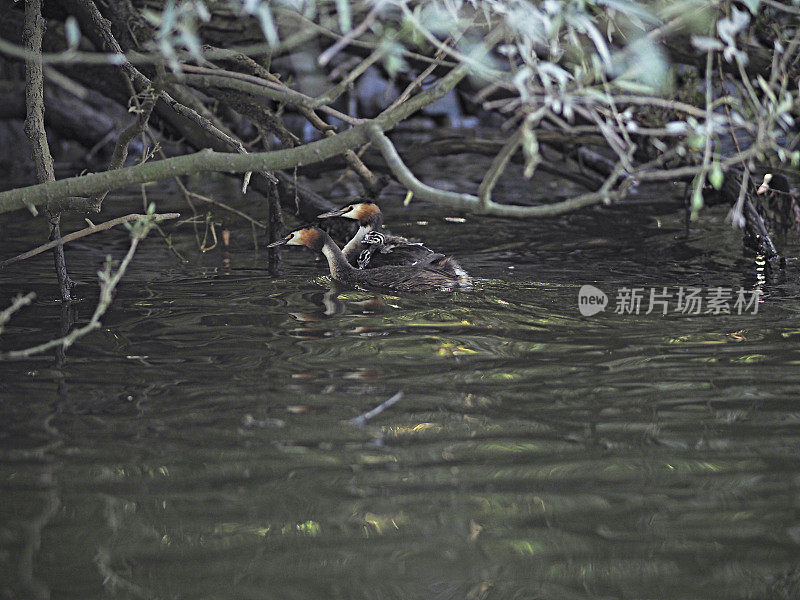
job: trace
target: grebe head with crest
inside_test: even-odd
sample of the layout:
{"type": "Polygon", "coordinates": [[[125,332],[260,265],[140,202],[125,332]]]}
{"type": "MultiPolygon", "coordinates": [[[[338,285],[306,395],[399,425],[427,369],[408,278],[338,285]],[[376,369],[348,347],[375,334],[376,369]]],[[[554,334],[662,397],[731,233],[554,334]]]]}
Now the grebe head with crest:
{"type": "Polygon", "coordinates": [[[358,200],[360,201],[350,203],[339,209],[320,214],[317,218],[323,219],[324,218],[341,217],[357,221],[361,227],[369,226],[374,229],[379,229],[382,225],[382,214],[377,204],[370,200],[358,200]]]}
{"type": "Polygon", "coordinates": [[[289,233],[282,239],[269,244],[268,247],[274,247],[282,245],[300,245],[308,247],[320,253],[325,245],[326,238],[321,230],[313,226],[305,226],[289,233]]]}

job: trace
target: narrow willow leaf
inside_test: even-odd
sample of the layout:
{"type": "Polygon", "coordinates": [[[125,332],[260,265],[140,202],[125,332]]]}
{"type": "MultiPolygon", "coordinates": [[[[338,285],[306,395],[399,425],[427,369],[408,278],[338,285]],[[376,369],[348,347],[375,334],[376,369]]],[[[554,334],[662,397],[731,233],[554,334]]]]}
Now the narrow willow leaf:
{"type": "Polygon", "coordinates": [[[603,62],[605,67],[609,68],[611,64],[611,56],[602,34],[589,19],[586,19],[586,33],[590,38],[596,47],[597,51],[603,62]]]}
{"type": "Polygon", "coordinates": [[[202,1],[198,1],[194,4],[199,19],[204,22],[208,22],[211,18],[211,13],[202,1]]]}
{"type": "Polygon", "coordinates": [[[404,59],[402,52],[404,48],[402,45],[390,38],[387,38],[381,41],[380,46],[384,53],[383,64],[389,75],[393,78],[402,70],[407,69],[407,64],[404,59]]]}
{"type": "Polygon", "coordinates": [[[69,49],[73,49],[77,47],[80,40],[81,35],[77,20],[74,16],[69,16],[65,21],[65,32],[69,49]]]}
{"type": "Polygon", "coordinates": [[[150,9],[144,9],[141,14],[147,22],[156,27],[160,27],[162,20],[161,14],[158,13],[150,9]]]}
{"type": "Polygon", "coordinates": [[[636,82],[622,79],[616,79],[611,83],[615,86],[625,91],[642,94],[650,94],[656,92],[656,91],[653,87],[636,82]]]}
{"type": "Polygon", "coordinates": [[[633,2],[622,0],[599,0],[596,4],[614,9],[626,15],[636,17],[651,24],[658,25],[662,21],[648,9],[643,3],[637,2],[633,2]]]}
{"type": "Polygon", "coordinates": [[[690,218],[693,220],[697,220],[700,211],[704,205],[704,201],[702,191],[702,181],[698,174],[694,179],[692,184],[693,190],[691,201],[691,214],[690,218]]]}
{"type": "Polygon", "coordinates": [[[526,126],[523,130],[522,146],[525,159],[525,165],[523,174],[526,179],[531,178],[536,168],[541,161],[541,156],[539,150],[539,145],[538,140],[533,130],[526,126]]]}
{"type": "Polygon", "coordinates": [[[269,45],[273,48],[277,47],[279,43],[278,31],[273,20],[271,12],[267,4],[260,4],[256,10],[256,16],[258,17],[262,30],[269,45]]]}
{"type": "Polygon", "coordinates": [[[342,33],[346,33],[350,31],[352,27],[352,20],[350,8],[350,0],[336,0],[337,14],[340,28],[342,33]]]}
{"type": "Polygon", "coordinates": [[[692,46],[696,49],[702,52],[720,50],[724,48],[724,45],[717,39],[704,36],[692,36],[691,39],[692,46]]]}
{"type": "Polygon", "coordinates": [[[686,122],[682,121],[673,121],[666,123],[665,127],[668,132],[678,134],[684,133],[688,130],[688,126],[686,122]]]}
{"type": "Polygon", "coordinates": [[[195,28],[192,24],[187,23],[180,26],[180,40],[193,56],[200,61],[202,61],[202,44],[195,28]]]}
{"type": "Polygon", "coordinates": [[[751,14],[756,15],[758,11],[760,4],[760,0],[743,0],[743,2],[750,12],[751,14]]]}
{"type": "Polygon", "coordinates": [[[711,171],[709,172],[708,179],[714,188],[718,190],[721,189],[723,183],[724,177],[723,172],[718,162],[715,161],[712,165],[711,171]]]}
{"type": "Polygon", "coordinates": [[[176,15],[175,4],[173,0],[168,0],[162,12],[159,35],[163,37],[171,31],[175,23],[176,15]]]}

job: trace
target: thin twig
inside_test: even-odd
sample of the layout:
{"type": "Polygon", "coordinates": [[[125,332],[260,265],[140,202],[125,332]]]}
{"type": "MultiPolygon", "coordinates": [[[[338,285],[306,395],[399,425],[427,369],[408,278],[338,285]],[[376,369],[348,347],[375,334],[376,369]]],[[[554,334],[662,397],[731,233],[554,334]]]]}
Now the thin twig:
{"type": "MultiPolygon", "coordinates": [[[[434,61],[419,74],[389,106],[388,109],[392,109],[406,101],[411,95],[415,89],[421,85],[424,81],[441,63],[445,55],[444,51],[440,49],[437,52],[434,57],[434,61]]],[[[445,45],[448,45],[448,40],[445,40],[445,45]]]]}
{"type": "Polygon", "coordinates": [[[796,15],[800,15],[800,9],[794,6],[773,0],[762,0],[763,3],[777,10],[784,11],[796,15]]]}
{"type": "Polygon", "coordinates": [[[26,358],[60,346],[65,349],[74,343],[75,341],[101,326],[100,319],[110,307],[113,297],[113,293],[127,269],[139,244],[146,236],[151,226],[147,220],[141,220],[133,228],[130,248],[116,270],[112,273],[110,256],[107,260],[104,269],[98,273],[100,284],[100,291],[98,304],[88,323],[82,327],[74,329],[65,336],[31,347],[4,353],[0,353],[0,360],[17,360],[26,358]]]}
{"type": "Polygon", "coordinates": [[[100,224],[85,228],[67,235],[59,239],[47,243],[7,260],[0,262],[0,269],[42,253],[60,244],[62,245],[75,240],[98,232],[107,230],[115,226],[132,221],[139,221],[152,218],[155,223],[180,217],[180,213],[166,213],[153,215],[131,214],[116,218],[100,224]]]}
{"type": "MultiPolygon", "coordinates": [[[[383,186],[381,182],[363,162],[353,150],[349,149],[343,152],[343,156],[350,169],[352,169],[361,180],[366,190],[373,196],[377,196],[380,192],[383,186]]],[[[328,124],[319,117],[314,110],[301,108],[300,111],[312,125],[326,137],[334,137],[336,135],[336,128],[328,124]]]]}
{"type": "MultiPolygon", "coordinates": [[[[112,554],[105,545],[99,547],[97,552],[94,557],[94,562],[103,581],[104,586],[114,595],[124,592],[127,596],[143,600],[154,600],[159,597],[147,589],[125,578],[115,571],[113,567],[112,554]]],[[[112,531],[117,531],[112,527],[112,531]]]]}
{"type": "MultiPolygon", "coordinates": [[[[278,48],[278,53],[285,53],[321,35],[337,40],[341,39],[342,35],[322,26],[294,11],[281,8],[274,4],[274,13],[279,16],[298,20],[300,24],[298,32],[281,42],[278,48]]],[[[399,53],[404,57],[417,61],[429,63],[434,61],[430,57],[402,48],[399,53]]],[[[357,39],[352,39],[349,45],[365,48],[373,49],[379,46],[379,42],[374,42],[357,39]]],[[[452,68],[456,67],[457,63],[447,61],[442,65],[452,68]]]]}
{"type": "Polygon", "coordinates": [[[11,305],[7,308],[0,312],[0,334],[3,330],[3,327],[10,319],[13,314],[22,308],[30,304],[35,299],[36,295],[33,291],[23,296],[22,294],[14,298],[11,305]]]}
{"type": "Polygon", "coordinates": [[[618,199],[624,196],[624,191],[610,191],[609,181],[615,181],[619,174],[616,170],[599,191],[589,193],[557,203],[535,206],[525,206],[501,204],[491,201],[485,202],[485,207],[481,208],[480,200],[476,195],[452,192],[434,188],[419,181],[405,165],[391,141],[371,123],[367,128],[371,140],[383,156],[389,167],[400,182],[413,192],[415,197],[449,205],[461,209],[499,216],[512,217],[548,217],[561,215],[579,208],[618,199]]]}
{"type": "Polygon", "coordinates": [[[356,125],[364,121],[352,117],[325,105],[317,99],[293,90],[284,84],[279,84],[247,74],[228,71],[221,69],[212,69],[190,65],[182,65],[183,75],[172,74],[167,76],[167,80],[199,87],[214,87],[234,89],[246,93],[267,97],[273,100],[294,106],[301,106],[326,112],[349,124],[356,125]]]}
{"type": "MultiPolygon", "coordinates": [[[[183,183],[180,178],[176,176],[173,179],[176,184],[180,189],[185,200],[192,212],[194,217],[199,217],[198,213],[189,195],[189,191],[183,183]]],[[[166,159],[168,157],[159,145],[157,140],[149,125],[144,129],[147,136],[155,148],[162,160],[166,159]]],[[[196,241],[198,248],[200,247],[200,240],[196,222],[195,222],[193,218],[192,222],[196,241]]],[[[143,146],[145,145],[143,139],[143,146]]]]}
{"type": "Polygon", "coordinates": [[[485,210],[487,206],[491,201],[491,194],[493,189],[509,162],[520,146],[522,142],[523,128],[519,127],[495,157],[489,169],[485,175],[478,189],[478,196],[481,208],[485,210]]]}
{"type": "Polygon", "coordinates": [[[218,240],[216,232],[215,225],[210,213],[207,213],[205,222],[206,228],[204,232],[204,236],[199,250],[203,253],[213,250],[218,244],[218,240]],[[208,235],[209,229],[211,232],[213,240],[213,244],[209,246],[206,246],[206,242],[208,235]]]}
{"type": "Polygon", "coordinates": [[[376,407],[348,421],[352,426],[361,427],[365,425],[367,421],[375,417],[402,399],[404,395],[403,391],[398,391],[397,393],[376,407]]]}
{"type": "Polygon", "coordinates": [[[747,192],[750,176],[750,169],[745,166],[742,172],[742,177],[739,191],[736,203],[729,213],[729,217],[733,226],[740,229],[744,228],[746,220],[743,215],[743,210],[747,196],[747,192]]]}
{"type": "Polygon", "coordinates": [[[712,124],[712,82],[713,52],[709,50],[706,57],[705,82],[705,93],[706,111],[705,134],[704,146],[702,162],[702,170],[696,175],[694,185],[692,196],[691,218],[696,218],[697,211],[699,207],[694,204],[696,198],[702,198],[702,189],[707,177],[711,160],[712,124]]]}
{"type": "Polygon", "coordinates": [[[326,50],[318,56],[318,64],[323,67],[340,51],[353,41],[365,33],[375,20],[382,6],[383,2],[379,0],[369,12],[358,26],[352,29],[326,50]]]}
{"type": "Polygon", "coordinates": [[[244,213],[224,203],[191,191],[187,191],[188,195],[198,200],[218,206],[223,209],[235,214],[243,218],[252,224],[262,229],[267,229],[266,225],[244,213]]]}
{"type": "MultiPolygon", "coordinates": [[[[153,226],[162,238],[167,247],[180,262],[183,263],[189,262],[185,258],[174,246],[171,239],[157,223],[153,223],[153,226]]],[[[146,190],[147,186],[146,184],[141,184],[140,188],[142,197],[142,201],[144,209],[147,210],[149,203],[146,190]]],[[[143,155],[146,153],[143,149],[143,155]]],[[[143,142],[145,137],[143,134],[143,142]]]]}
{"type": "Polygon", "coordinates": [[[383,58],[386,53],[385,49],[378,47],[370,56],[363,60],[359,61],[359,65],[349,73],[337,84],[316,98],[315,101],[320,106],[329,104],[339,98],[349,87],[353,82],[365,72],[375,63],[383,58]]]}
{"type": "MultiPolygon", "coordinates": [[[[122,168],[128,155],[128,148],[131,141],[140,133],[144,131],[159,95],[157,91],[148,95],[144,102],[137,110],[137,114],[135,120],[126,128],[121,132],[119,136],[111,158],[107,170],[112,170],[122,168]]],[[[109,191],[105,191],[91,196],[91,202],[96,206],[98,211],[109,191]]]]}
{"type": "MultiPolygon", "coordinates": [[[[505,75],[502,71],[488,67],[482,61],[483,56],[469,56],[453,48],[448,46],[439,40],[427,29],[421,24],[417,18],[403,1],[399,5],[405,17],[423,36],[426,40],[438,49],[443,51],[459,61],[463,64],[469,65],[473,70],[488,78],[500,80],[504,79],[505,75]]],[[[493,46],[497,39],[494,32],[486,37],[484,41],[487,46],[493,46]]]]}
{"type": "Polygon", "coordinates": [[[448,73],[433,86],[414,96],[395,109],[384,111],[374,119],[335,136],[301,146],[277,151],[243,154],[219,153],[206,149],[196,153],[128,167],[114,171],[89,174],[37,185],[0,192],[0,213],[18,209],[32,203],[37,205],[56,198],[73,195],[86,195],[109,189],[193,173],[213,171],[238,172],[284,169],[319,162],[370,141],[366,129],[368,123],[383,129],[389,129],[419,110],[442,97],[459,83],[468,73],[467,65],[460,65],[448,73]]]}
{"type": "MultiPolygon", "coordinates": [[[[167,65],[169,61],[160,50],[147,53],[134,51],[124,52],[120,49],[109,52],[96,52],[68,49],[59,52],[43,53],[42,58],[43,64],[56,65],[60,64],[77,65],[106,65],[115,67],[127,63],[135,65],[167,65]]],[[[246,56],[258,56],[270,52],[270,45],[264,42],[245,45],[229,49],[213,49],[203,53],[203,58],[210,60],[224,58],[233,54],[240,54],[246,56]]],[[[0,38],[0,53],[22,60],[30,58],[31,54],[28,49],[0,38]]],[[[180,51],[176,53],[179,60],[189,60],[194,58],[190,53],[180,51]]],[[[363,43],[368,47],[373,47],[377,44],[363,43]]],[[[422,60],[427,58],[421,55],[415,55],[422,60]]]]}

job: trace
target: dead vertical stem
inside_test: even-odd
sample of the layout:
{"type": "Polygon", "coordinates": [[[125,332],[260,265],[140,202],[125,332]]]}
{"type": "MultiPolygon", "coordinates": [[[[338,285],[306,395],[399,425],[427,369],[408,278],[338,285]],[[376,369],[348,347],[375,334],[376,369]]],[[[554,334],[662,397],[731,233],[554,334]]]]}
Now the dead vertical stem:
{"type": "MultiPolygon", "coordinates": [[[[268,189],[267,197],[268,207],[268,244],[278,240],[283,235],[284,225],[279,199],[279,194],[277,184],[270,183],[268,189]]],[[[268,255],[268,266],[269,272],[273,275],[279,274],[281,263],[281,258],[280,247],[269,248],[268,255]]]]}
{"type": "MultiPolygon", "coordinates": [[[[43,76],[41,50],[44,27],[44,21],[41,15],[41,0],[26,0],[25,4],[24,41],[30,56],[25,61],[26,84],[26,111],[25,132],[30,142],[38,181],[42,183],[55,181],[53,162],[46,136],[44,120],[43,76]]],[[[68,275],[65,261],[63,245],[59,244],[54,247],[54,262],[62,300],[66,302],[71,300],[70,288],[74,285],[68,275]]],[[[60,239],[60,213],[45,210],[50,228],[49,240],[53,241],[60,239]]]]}

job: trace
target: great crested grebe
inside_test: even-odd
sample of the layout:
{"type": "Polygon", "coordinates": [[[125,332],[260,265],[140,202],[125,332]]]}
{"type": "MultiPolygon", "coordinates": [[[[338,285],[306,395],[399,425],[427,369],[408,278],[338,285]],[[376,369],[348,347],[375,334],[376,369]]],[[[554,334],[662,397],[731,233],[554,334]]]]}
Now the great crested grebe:
{"type": "Polygon", "coordinates": [[[451,264],[452,259],[430,252],[431,260],[420,260],[416,264],[404,265],[390,265],[365,269],[355,268],[349,263],[341,249],[337,246],[326,232],[314,226],[307,226],[291,232],[283,239],[270,244],[269,248],[283,244],[292,245],[303,245],[323,254],[328,262],[332,279],[349,285],[372,286],[401,291],[426,291],[431,290],[452,291],[458,289],[470,289],[472,283],[471,279],[462,269],[461,274],[456,274],[451,264]]]}
{"type": "MultiPolygon", "coordinates": [[[[359,228],[354,236],[343,248],[344,255],[350,264],[361,269],[393,265],[406,266],[447,258],[442,254],[434,251],[420,243],[412,242],[404,237],[392,235],[382,229],[383,220],[381,211],[377,204],[369,200],[359,200],[336,210],[320,214],[317,219],[339,217],[355,220],[359,223],[359,228]]],[[[454,277],[468,276],[456,260],[449,257],[442,268],[449,270],[454,277]]]]}

